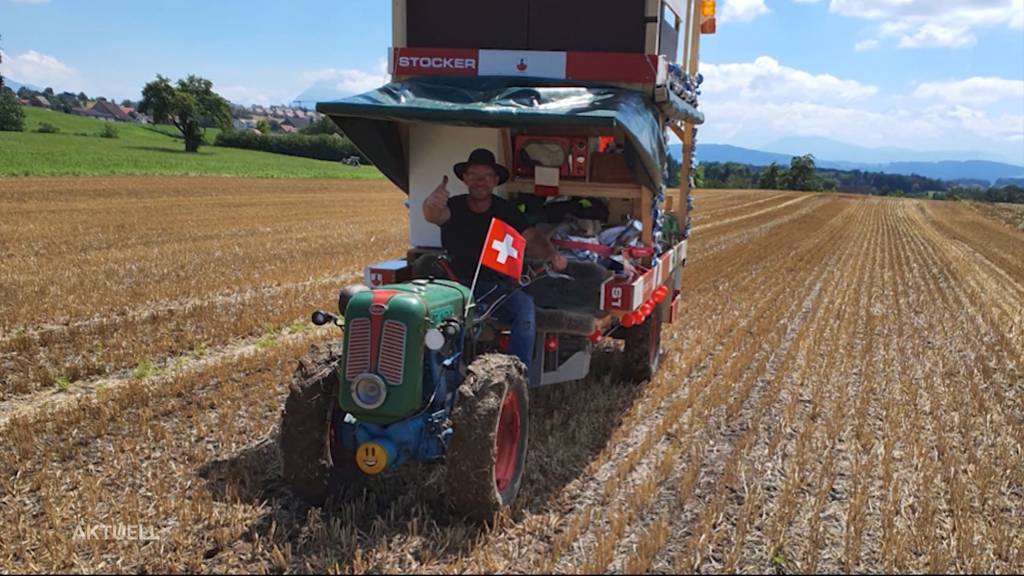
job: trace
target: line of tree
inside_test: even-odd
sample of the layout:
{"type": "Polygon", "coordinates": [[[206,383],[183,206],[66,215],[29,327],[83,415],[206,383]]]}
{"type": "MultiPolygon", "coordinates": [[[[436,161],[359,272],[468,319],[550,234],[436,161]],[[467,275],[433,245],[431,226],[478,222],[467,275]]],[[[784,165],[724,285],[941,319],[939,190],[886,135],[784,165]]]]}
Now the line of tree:
{"type": "Polygon", "coordinates": [[[783,189],[805,191],[835,191],[838,186],[836,180],[821,177],[815,166],[813,155],[808,155],[793,157],[788,168],[773,163],[766,167],[758,167],[734,162],[718,163],[702,163],[698,168],[697,180],[706,188],[749,189],[783,189]]]}
{"type": "MultiPolygon", "coordinates": [[[[0,131],[24,131],[24,114],[15,95],[12,90],[5,85],[2,74],[0,74],[0,131]]],[[[0,63],[2,63],[2,52],[0,52],[0,63]]]]}
{"type": "Polygon", "coordinates": [[[999,182],[994,186],[989,186],[987,182],[953,183],[916,175],[904,175],[856,170],[848,171],[829,169],[819,169],[815,166],[813,155],[793,157],[788,168],[773,163],[765,168],[733,162],[719,163],[703,163],[697,168],[696,179],[697,187],[733,189],[779,189],[809,191],[829,191],[886,196],[924,197],[938,199],[966,199],[990,202],[1024,203],[1024,182],[1008,179],[999,182]]]}
{"type": "Polygon", "coordinates": [[[351,141],[337,133],[266,134],[249,131],[225,130],[218,134],[214,144],[218,146],[240,148],[328,161],[340,161],[353,156],[359,157],[362,164],[368,163],[351,141]]]}

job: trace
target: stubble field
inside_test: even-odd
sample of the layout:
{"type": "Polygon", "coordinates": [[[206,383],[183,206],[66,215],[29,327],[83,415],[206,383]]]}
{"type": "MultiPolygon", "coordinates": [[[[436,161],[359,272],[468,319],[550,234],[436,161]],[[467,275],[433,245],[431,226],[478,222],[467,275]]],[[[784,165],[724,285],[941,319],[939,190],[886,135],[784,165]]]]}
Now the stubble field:
{"type": "Polygon", "coordinates": [[[444,505],[443,469],[412,465],[343,495],[322,510],[302,506],[281,482],[276,441],[280,411],[294,362],[311,344],[340,334],[307,324],[312,308],[331,309],[339,285],[355,279],[364,264],[403,253],[406,236],[403,196],[386,183],[181,178],[1,179],[0,181],[0,571],[257,571],[766,572],[902,571],[1022,572],[1024,558],[1024,233],[967,204],[770,191],[700,191],[684,282],[685,320],[665,328],[663,364],[652,381],[630,386],[618,380],[614,345],[598,353],[596,375],[586,381],[531,391],[531,450],[519,507],[492,526],[475,526],[451,517],[444,505]],[[153,541],[96,537],[95,527],[142,527],[153,541]]]}

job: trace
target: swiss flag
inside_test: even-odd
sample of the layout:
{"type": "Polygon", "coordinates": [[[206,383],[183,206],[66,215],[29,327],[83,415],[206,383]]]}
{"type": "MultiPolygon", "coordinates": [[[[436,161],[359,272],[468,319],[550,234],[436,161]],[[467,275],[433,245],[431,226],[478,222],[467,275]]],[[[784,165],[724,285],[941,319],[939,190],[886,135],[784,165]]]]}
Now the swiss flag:
{"type": "Polygon", "coordinates": [[[481,255],[481,264],[517,280],[521,277],[525,256],[526,240],[514,228],[498,218],[493,218],[491,222],[481,255]]]}

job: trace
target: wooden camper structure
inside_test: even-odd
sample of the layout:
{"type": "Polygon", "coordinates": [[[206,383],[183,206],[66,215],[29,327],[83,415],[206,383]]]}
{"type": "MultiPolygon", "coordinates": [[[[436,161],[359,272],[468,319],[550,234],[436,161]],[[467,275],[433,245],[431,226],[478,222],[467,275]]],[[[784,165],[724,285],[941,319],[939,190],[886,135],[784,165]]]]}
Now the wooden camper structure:
{"type": "MultiPolygon", "coordinates": [[[[450,168],[476,147],[492,149],[514,175],[498,192],[507,196],[536,193],[552,184],[549,172],[525,175],[516,171],[518,137],[585,138],[585,171],[561,173],[553,182],[559,195],[608,198],[611,225],[632,215],[643,222],[642,242],[650,247],[658,208],[674,213],[681,228],[687,224],[695,124],[703,122],[703,114],[671,90],[672,71],[697,77],[703,5],[714,0],[392,0],[393,40],[388,57],[392,83],[373,92],[340,101],[319,103],[316,110],[332,117],[382,172],[409,195],[410,248],[414,251],[441,246],[438,228],[424,220],[419,206],[447,173],[453,195],[466,192],[450,168]],[[662,196],[666,146],[663,135],[669,129],[683,142],[679,197],[662,196]],[[627,154],[610,154],[597,147],[600,139],[612,137],[627,154]]],[[[638,308],[659,285],[670,285],[674,292],[666,321],[679,314],[679,269],[686,261],[686,238],[644,262],[650,272],[624,286],[603,286],[602,309],[616,319],[638,308]]]]}

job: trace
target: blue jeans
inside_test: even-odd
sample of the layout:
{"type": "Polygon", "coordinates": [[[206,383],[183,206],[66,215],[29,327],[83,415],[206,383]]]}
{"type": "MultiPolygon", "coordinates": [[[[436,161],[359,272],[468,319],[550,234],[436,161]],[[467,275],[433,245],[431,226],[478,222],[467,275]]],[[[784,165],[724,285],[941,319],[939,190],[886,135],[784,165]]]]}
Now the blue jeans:
{"type": "MultiPolygon", "coordinates": [[[[532,297],[522,290],[516,290],[494,310],[492,316],[501,322],[511,325],[508,353],[521,359],[529,370],[533,353],[536,331],[534,303],[532,297]]],[[[508,293],[507,289],[494,282],[478,281],[473,298],[485,298],[481,303],[489,306],[504,294],[508,293]]]]}

